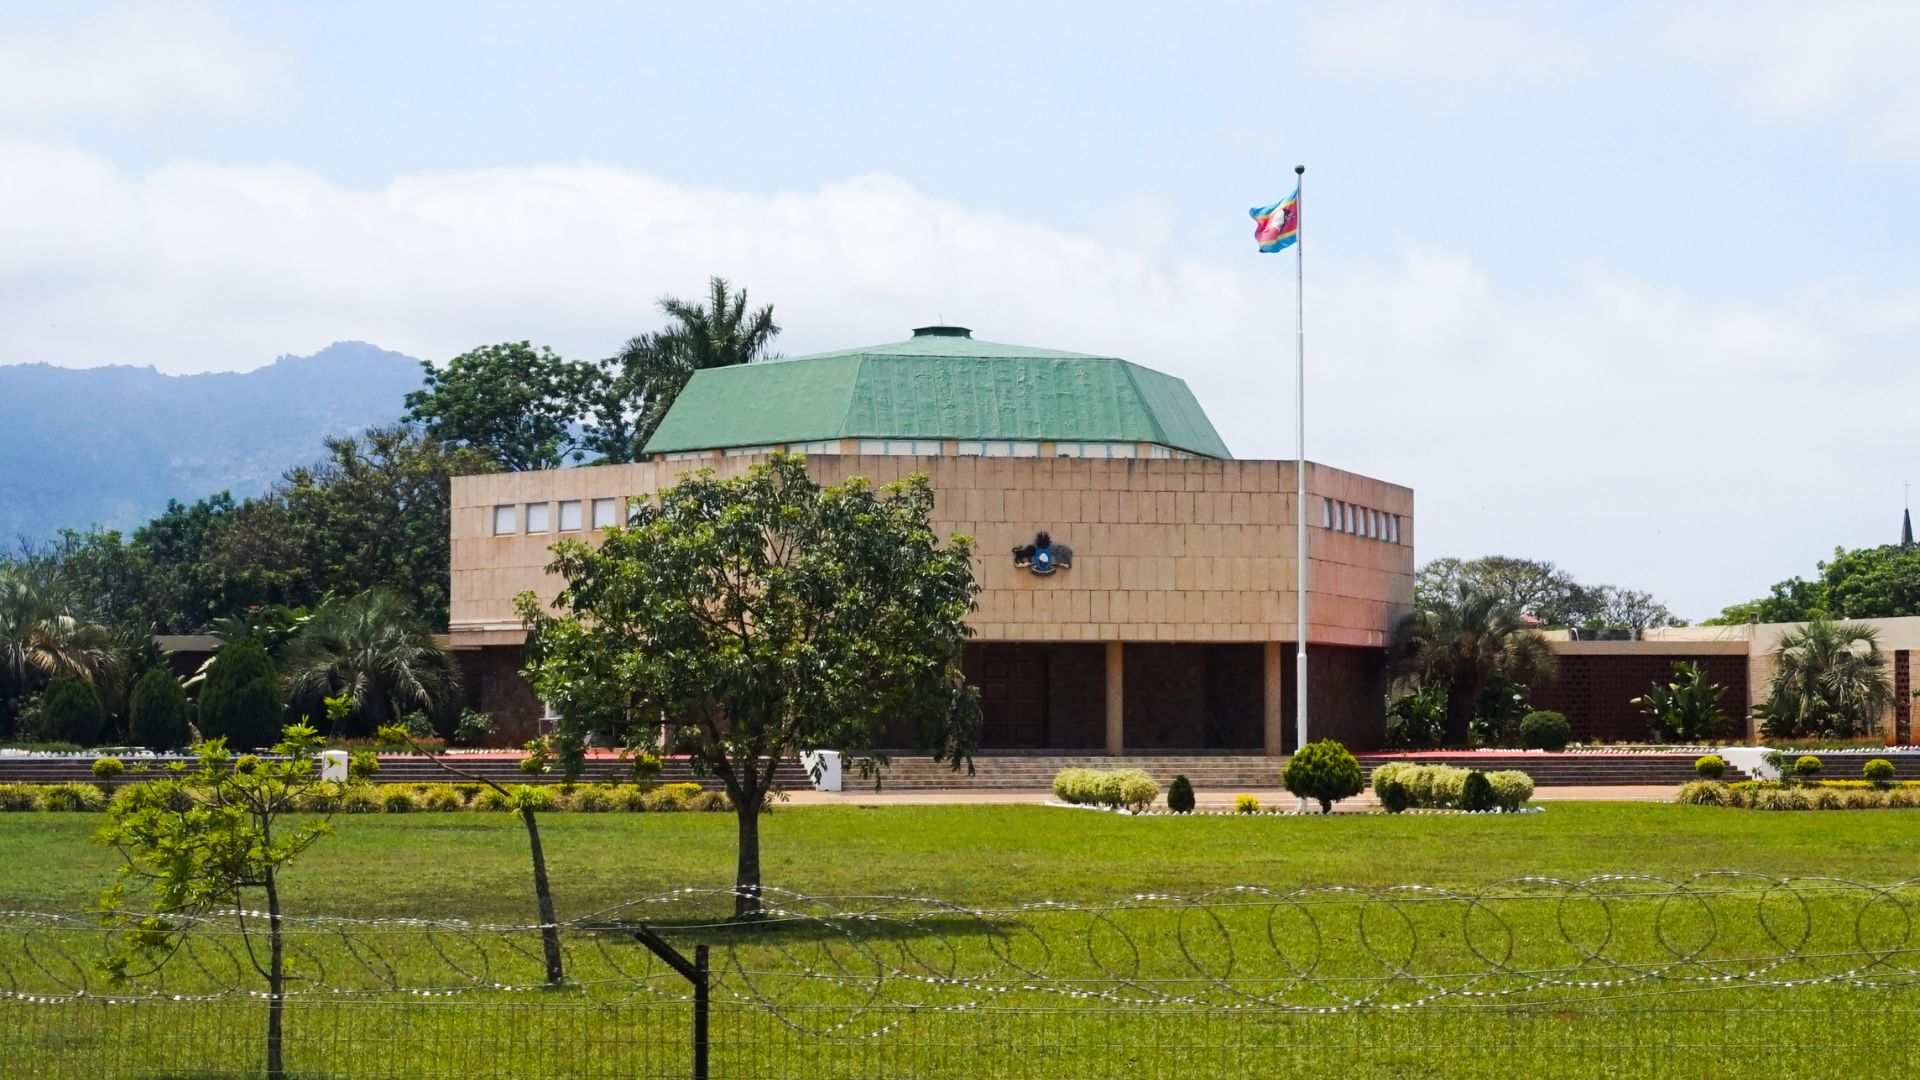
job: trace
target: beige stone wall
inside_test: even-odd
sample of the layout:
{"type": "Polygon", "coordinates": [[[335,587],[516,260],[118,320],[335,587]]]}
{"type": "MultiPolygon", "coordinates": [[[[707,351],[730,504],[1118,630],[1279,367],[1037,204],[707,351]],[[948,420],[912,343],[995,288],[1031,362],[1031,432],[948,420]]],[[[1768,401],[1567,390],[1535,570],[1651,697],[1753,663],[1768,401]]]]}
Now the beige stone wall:
{"type": "MultiPolygon", "coordinates": [[[[881,484],[925,471],[936,491],[936,529],[974,536],[981,604],[972,624],[982,641],[1247,641],[1295,639],[1294,469],[1293,462],[1139,459],[813,456],[809,468],[824,482],[862,474],[881,484]],[[1042,578],[1013,565],[1010,552],[1041,529],[1074,550],[1074,566],[1042,578]]],[[[653,462],[457,478],[452,491],[452,635],[457,645],[506,644],[522,640],[510,600],[525,588],[551,596],[557,585],[543,574],[549,544],[566,533],[494,536],[493,506],[548,501],[556,527],[560,500],[614,497],[644,496],[689,471],[689,462],[653,462]]],[[[1382,646],[1394,620],[1411,606],[1415,537],[1411,489],[1309,463],[1309,642],[1382,646]],[[1322,496],[1401,517],[1400,544],[1336,532],[1321,527],[1322,496]]],[[[741,472],[754,458],[703,461],[723,476],[741,472]]]]}

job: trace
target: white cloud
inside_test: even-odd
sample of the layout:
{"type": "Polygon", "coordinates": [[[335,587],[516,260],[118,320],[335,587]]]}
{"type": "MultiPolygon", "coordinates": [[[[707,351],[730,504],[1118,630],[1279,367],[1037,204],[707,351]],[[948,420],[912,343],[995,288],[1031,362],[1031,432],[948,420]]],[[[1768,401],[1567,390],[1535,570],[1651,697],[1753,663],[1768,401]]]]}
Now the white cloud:
{"type": "MultiPolygon", "coordinates": [[[[408,175],[372,192],[347,189],[292,166],[180,164],[133,176],[76,150],[0,142],[0,362],[151,363],[170,371],[244,367],[351,337],[435,359],[490,341],[530,338],[576,356],[608,355],[630,334],[657,325],[656,297],[697,293],[709,273],[727,274],[779,309],[789,353],[894,339],[942,314],[986,338],[1124,355],[1186,378],[1241,456],[1291,454],[1291,277],[1283,260],[1174,260],[1125,236],[1092,238],[932,199],[897,179],[870,175],[808,191],[753,193],[683,187],[627,170],[584,164],[408,175]]],[[[1585,577],[1652,589],[1687,614],[1701,616],[1810,565],[1835,543],[1866,544],[1886,537],[1913,440],[1906,405],[1919,396],[1920,296],[1815,284],[1770,303],[1716,305],[1596,266],[1570,268],[1564,282],[1535,283],[1524,301],[1501,293],[1462,251],[1413,246],[1385,264],[1319,262],[1308,295],[1311,456],[1415,487],[1422,557],[1495,551],[1555,558],[1585,577]]]]}
{"type": "Polygon", "coordinates": [[[189,3],[131,3],[109,7],[82,18],[55,25],[0,25],[0,118],[40,120],[86,113],[144,117],[179,105],[242,113],[256,108],[282,86],[276,51],[243,36],[207,7],[189,3]]]}
{"type": "Polygon", "coordinates": [[[1657,10],[1647,18],[1647,39],[1671,64],[1703,67],[1725,85],[1727,94],[1758,120],[1771,123],[1844,122],[1862,146],[1893,155],[1920,155],[1920,67],[1913,58],[1920,49],[1920,6],[1886,0],[1830,0],[1816,5],[1775,0],[1741,0],[1737,3],[1695,1],[1657,10]]]}
{"type": "Polygon", "coordinates": [[[1308,29],[1308,56],[1315,69],[1352,82],[1375,84],[1384,81],[1417,85],[1427,102],[1436,94],[1452,99],[1500,87],[1566,79],[1588,72],[1595,62],[1594,45],[1556,24],[1539,4],[1478,5],[1450,0],[1366,0],[1336,5],[1311,20],[1308,29]]]}

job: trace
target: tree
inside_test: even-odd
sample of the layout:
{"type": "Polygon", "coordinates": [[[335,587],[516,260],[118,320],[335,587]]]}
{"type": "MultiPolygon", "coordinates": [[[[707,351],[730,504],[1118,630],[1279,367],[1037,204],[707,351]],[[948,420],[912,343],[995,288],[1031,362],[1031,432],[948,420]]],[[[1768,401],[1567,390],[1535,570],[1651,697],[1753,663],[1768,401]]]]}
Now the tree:
{"type": "Polygon", "coordinates": [[[120,663],[111,631],[81,613],[81,603],[70,584],[53,565],[29,562],[0,564],[0,735],[12,731],[21,700],[55,677],[68,676],[95,683],[111,678],[120,663]]]}
{"type": "Polygon", "coordinates": [[[43,741],[72,743],[84,747],[97,745],[105,725],[105,710],[99,693],[91,683],[70,675],[54,677],[33,701],[30,707],[37,736],[43,741]]]}
{"type": "Polygon", "coordinates": [[[1313,799],[1319,803],[1322,813],[1329,813],[1333,802],[1358,794],[1364,787],[1363,775],[1357,759],[1337,740],[1324,739],[1310,743],[1291,757],[1283,771],[1282,782],[1286,789],[1302,799],[1313,799]]]}
{"type": "Polygon", "coordinates": [[[1656,626],[1684,625],[1647,592],[1606,585],[1585,585],[1551,562],[1503,556],[1489,556],[1470,560],[1443,557],[1424,564],[1416,573],[1415,594],[1417,607],[1443,601],[1468,588],[1492,595],[1502,604],[1546,627],[1577,627],[1589,629],[1628,629],[1637,633],[1656,626]]]}
{"type": "Polygon", "coordinates": [[[1553,674],[1556,664],[1552,649],[1539,631],[1525,624],[1519,612],[1497,596],[1469,586],[1450,596],[1429,597],[1426,605],[1403,617],[1396,626],[1389,651],[1389,665],[1398,685],[1410,690],[1441,684],[1448,686],[1444,730],[1448,743],[1464,746],[1481,699],[1490,686],[1527,683],[1553,674]]]}
{"type": "Polygon", "coordinates": [[[584,454],[577,427],[599,373],[593,365],[563,359],[544,346],[536,350],[527,341],[479,347],[454,358],[441,369],[423,361],[425,388],[406,394],[407,419],[423,423],[430,434],[441,442],[478,451],[509,471],[557,468],[570,456],[578,461],[584,454]]]}
{"type": "Polygon", "coordinates": [[[726,279],[716,276],[709,280],[709,292],[704,304],[665,296],[658,304],[672,322],[666,330],[635,336],[607,365],[600,380],[589,395],[594,424],[588,435],[588,447],[609,462],[635,462],[682,387],[696,371],[749,363],[769,358],[771,342],[780,332],[770,305],[749,311],[746,289],[732,291],[726,279]]]}
{"type": "Polygon", "coordinates": [[[266,1071],[271,1080],[285,1077],[282,1028],[287,970],[279,873],[330,829],[324,820],[289,827],[282,818],[300,807],[304,795],[323,786],[313,761],[322,741],[310,726],[292,725],[279,738],[272,758],[234,760],[220,738],[198,744],[193,769],[177,764],[169,774],[137,789],[137,797],[112,802],[97,841],[118,848],[123,858],[120,878],[99,903],[112,924],[127,927],[125,946],[109,965],[115,978],[148,976],[181,952],[180,939],[198,920],[218,911],[231,912],[246,943],[242,953],[267,984],[266,1071]],[[264,964],[252,945],[257,919],[250,891],[259,890],[265,905],[267,956],[264,964]],[[143,912],[129,912],[130,903],[150,899],[143,912]]]}
{"type": "Polygon", "coordinates": [[[327,599],[288,644],[281,666],[291,702],[313,706],[329,696],[345,694],[356,704],[354,733],[370,734],[397,718],[417,709],[438,716],[457,703],[458,683],[450,654],[438,644],[430,628],[397,593],[378,587],[350,597],[327,599]]]}
{"type": "Polygon", "coordinates": [[[1666,683],[1655,682],[1646,695],[1631,700],[1648,718],[1652,733],[1657,741],[1692,743],[1715,737],[1726,724],[1727,718],[1719,705],[1726,689],[1708,681],[1704,672],[1695,662],[1677,661],[1673,664],[1674,679],[1666,683]]]}
{"type": "Polygon", "coordinates": [[[1894,701],[1887,658],[1879,646],[1879,631],[1868,625],[1816,618],[1782,636],[1775,650],[1768,700],[1758,708],[1766,734],[1775,737],[1798,737],[1831,733],[1844,736],[1858,736],[1872,733],[1894,701]]]}
{"type": "Polygon", "coordinates": [[[1598,607],[1597,621],[1605,628],[1624,628],[1632,631],[1636,638],[1649,628],[1684,625],[1684,621],[1675,618],[1667,608],[1647,592],[1610,586],[1600,586],[1593,591],[1598,607]]]}
{"type": "Polygon", "coordinates": [[[191,738],[191,704],[183,688],[169,672],[160,668],[151,668],[138,678],[130,695],[128,723],[130,744],[154,750],[172,750],[186,746],[191,738]]]}
{"type": "Polygon", "coordinates": [[[600,547],[569,540],[556,544],[550,570],[565,583],[551,607],[524,593],[517,604],[529,627],[527,675],[537,694],[554,705],[563,718],[561,752],[576,755],[581,732],[623,727],[643,744],[666,728],[673,749],[722,782],[738,816],[737,915],[749,917],[759,911],[759,817],[773,784],[775,763],[806,749],[847,751],[866,773],[880,760],[872,747],[890,721],[910,729],[902,733],[958,769],[977,739],[980,710],[959,669],[967,617],[977,593],[965,536],[940,545],[930,523],[934,496],[923,475],[877,490],[861,477],[824,489],[808,476],[802,458],[778,453],[739,477],[722,480],[706,469],[636,505],[630,526],[608,530],[600,547]]]}
{"type": "Polygon", "coordinates": [[[1800,622],[1819,617],[1838,619],[1867,619],[1920,615],[1920,546],[1888,545],[1850,550],[1836,547],[1832,560],[1818,562],[1814,581],[1796,576],[1774,584],[1766,597],[1727,607],[1707,624],[1720,625],[1746,624],[1750,619],[1761,622],[1800,622]]]}
{"type": "Polygon", "coordinates": [[[222,647],[215,656],[199,695],[198,708],[201,732],[205,737],[248,750],[270,744],[280,729],[284,710],[273,663],[262,644],[249,638],[222,647]]]}

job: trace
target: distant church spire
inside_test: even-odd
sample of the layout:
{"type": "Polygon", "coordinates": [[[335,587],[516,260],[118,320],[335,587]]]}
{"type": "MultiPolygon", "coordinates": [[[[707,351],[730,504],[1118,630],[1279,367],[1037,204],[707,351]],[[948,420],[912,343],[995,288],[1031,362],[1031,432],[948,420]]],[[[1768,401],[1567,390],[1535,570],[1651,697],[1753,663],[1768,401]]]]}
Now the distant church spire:
{"type": "Polygon", "coordinates": [[[1903,520],[1900,543],[1901,547],[1910,547],[1914,545],[1914,538],[1910,507],[1910,498],[1911,482],[1903,484],[1904,492],[1907,498],[1908,505],[1903,508],[1903,520]]]}

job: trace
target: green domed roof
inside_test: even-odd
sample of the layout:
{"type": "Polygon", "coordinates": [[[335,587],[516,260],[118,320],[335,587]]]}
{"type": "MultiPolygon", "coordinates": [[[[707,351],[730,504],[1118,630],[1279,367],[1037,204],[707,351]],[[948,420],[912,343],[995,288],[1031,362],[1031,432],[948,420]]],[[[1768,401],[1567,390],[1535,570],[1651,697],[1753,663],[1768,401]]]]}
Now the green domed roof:
{"type": "Polygon", "coordinates": [[[651,454],[861,438],[1151,443],[1210,457],[1232,457],[1184,381],[1122,359],[974,340],[964,327],[924,327],[908,341],[697,372],[688,382],[644,449],[651,454]]]}

